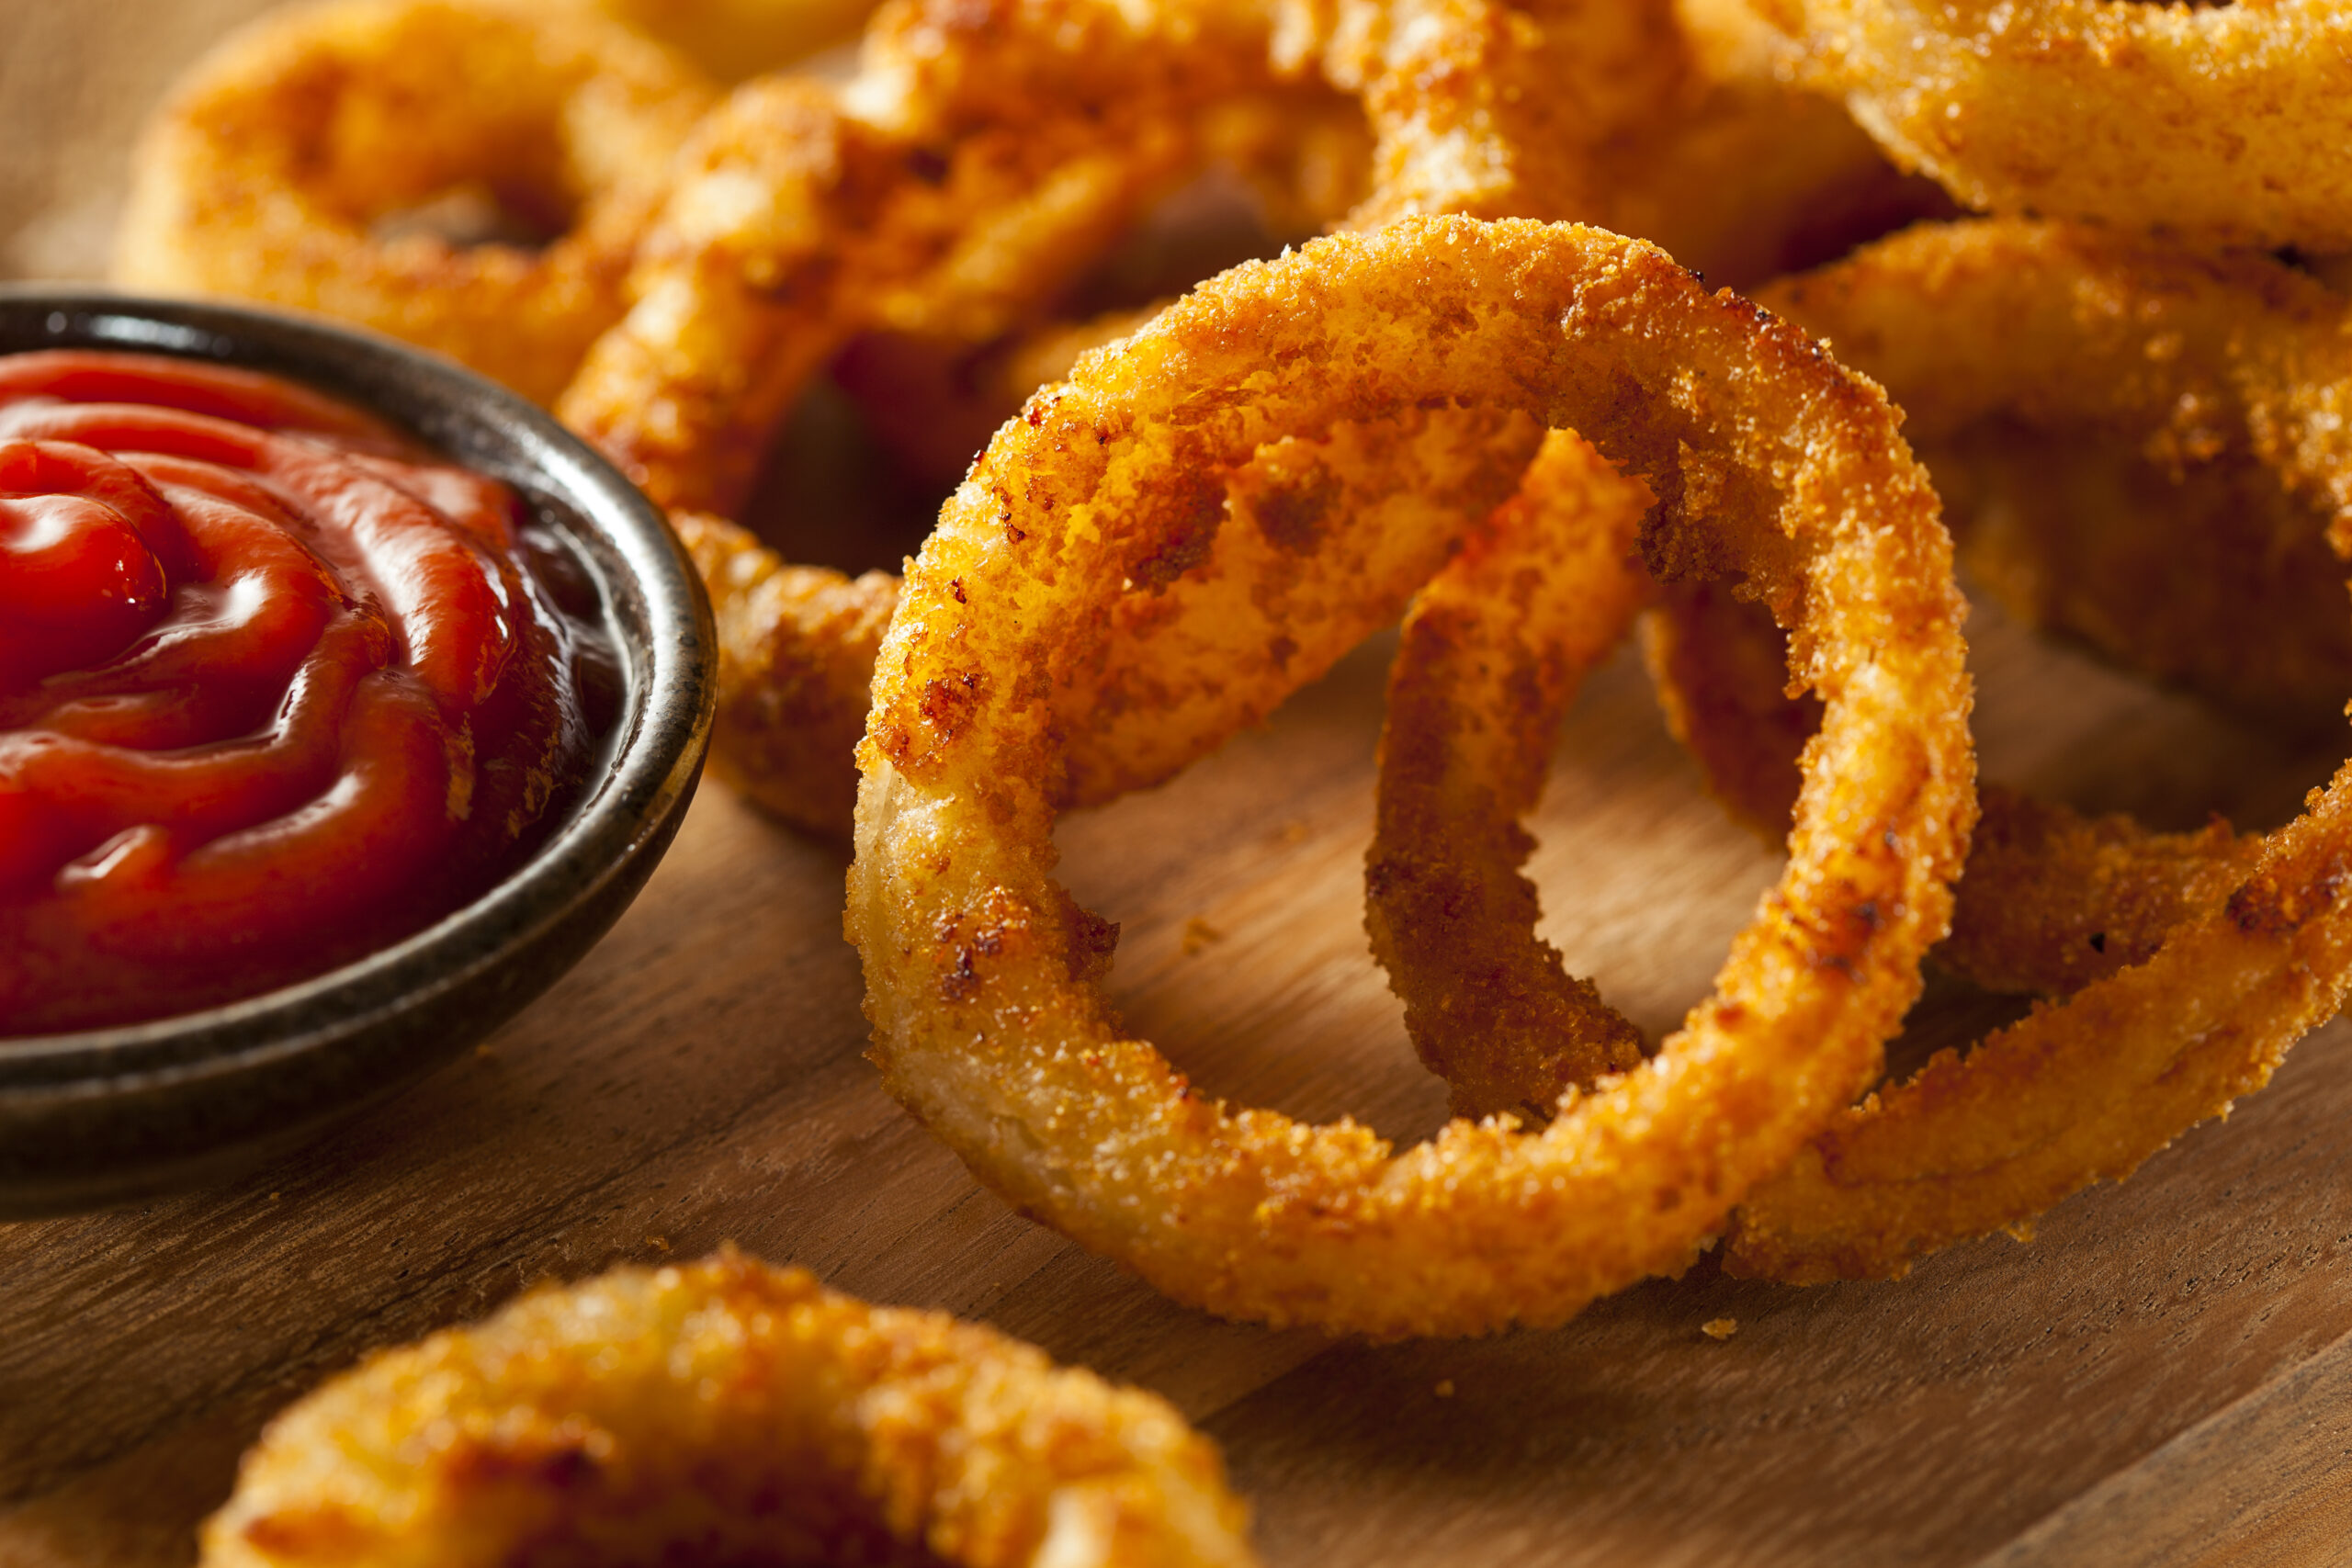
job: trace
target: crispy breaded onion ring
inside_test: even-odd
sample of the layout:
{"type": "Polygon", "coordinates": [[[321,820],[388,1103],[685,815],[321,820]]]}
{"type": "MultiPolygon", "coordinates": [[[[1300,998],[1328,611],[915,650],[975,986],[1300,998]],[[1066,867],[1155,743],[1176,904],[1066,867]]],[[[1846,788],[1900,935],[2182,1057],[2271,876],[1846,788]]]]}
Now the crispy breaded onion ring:
{"type": "Polygon", "coordinates": [[[2077,0],[1770,0],[1758,6],[1797,41],[1815,85],[1839,97],[1901,162],[1934,176],[1965,205],[1984,211],[2096,220],[2220,242],[2341,252],[2352,242],[2352,17],[2337,0],[2274,0],[2215,6],[2077,0]]]}
{"type": "Polygon", "coordinates": [[[2297,271],[2261,259],[2194,263],[2165,244],[2022,220],[1982,220],[1918,229],[1867,248],[1844,264],[1758,290],[1758,300],[1830,341],[1838,355],[1882,381],[1906,412],[1906,433],[1938,478],[1965,562],[2016,615],[2074,638],[2122,667],[2240,706],[2334,727],[2352,682],[2352,607],[2326,530],[2352,495],[2328,434],[2347,396],[2335,376],[2350,351],[2329,339],[2343,301],[2297,271]],[[1996,355],[1984,335],[1996,324],[2025,345],[1996,355]]]}
{"type": "Polygon", "coordinates": [[[538,401],[553,401],[594,338],[620,316],[635,240],[660,199],[666,163],[715,95],[707,83],[679,57],[617,25],[589,16],[545,17],[486,0],[335,0],[272,16],[229,39],[197,65],[150,124],[135,159],[133,191],[118,235],[116,280],[152,291],[233,296],[337,315],[451,355],[538,401]],[[543,250],[498,242],[461,246],[425,231],[379,238],[374,224],[452,195],[530,214],[559,233],[543,250]]]}
{"type": "MultiPolygon", "coordinates": [[[[1588,229],[1434,219],[1329,241],[1222,276],[1030,404],[976,466],[917,559],[878,661],[846,929],[865,957],[876,1055],[889,1088],[999,1192],[1181,1299],[1228,1315],[1379,1336],[1472,1333],[1565,1320],[1598,1294],[1684,1265],[1752,1181],[1769,1173],[1875,1072],[1883,1041],[1917,990],[1918,956],[1942,931],[1973,797],[1959,611],[1934,501],[1878,392],[1733,295],[1713,296],[1655,249],[1588,229]],[[1544,427],[1577,430],[1661,498],[1642,541],[1655,571],[1741,571],[1788,615],[1826,709],[1784,876],[1736,942],[1714,996],[1646,1063],[1531,1134],[1461,1122],[1402,1156],[1352,1121],[1319,1128],[1204,1101],[1150,1045],[1124,1036],[1096,987],[1105,930],[1051,880],[1053,823],[1112,638],[1233,527],[1216,499],[1220,479],[1272,443],[1437,402],[1519,408],[1544,427]]],[[[1315,555],[1344,560],[1363,544],[1346,512],[1327,514],[1315,555]]],[[[1327,596],[1364,599],[1360,582],[1334,575],[1327,596]]]]}
{"type": "MultiPolygon", "coordinates": [[[[2120,1179],[2192,1125],[2263,1085],[2291,1042],[2338,1010],[2352,977],[2352,915],[2339,890],[2352,843],[2352,764],[2295,821],[2257,841],[2218,830],[2167,836],[1990,791],[1945,956],[1980,983],[2069,996],[1839,1116],[1784,1174],[1753,1191],[1726,1244],[1732,1271],[1798,1281],[1893,1275],[1949,1243],[2027,1221],[2094,1179],[2120,1179]]],[[[2292,269],[2256,256],[2211,257],[2088,229],[1996,220],[1910,231],[1763,296],[1893,388],[1927,448],[1996,417],[2101,464],[2120,449],[2185,470],[2244,459],[2329,523],[2338,550],[2352,541],[2352,313],[2343,298],[2292,269]]],[[[1679,645],[1753,643],[1759,629],[1690,616],[1671,635],[1679,645]]],[[[1752,817],[1771,819],[1771,787],[1736,773],[1716,786],[1752,817]]],[[[1719,654],[1666,661],[1670,684],[1744,663],[1719,654]]],[[[1684,714],[1737,724],[1764,705],[1737,699],[1684,714]]],[[[1758,742],[1699,747],[1701,760],[1769,753],[1758,742]]],[[[2252,636],[2274,610],[2252,601],[2237,607],[2252,636]]],[[[2162,536],[2177,520],[2143,513],[2139,524],[2162,536]]],[[[2104,524],[2052,511],[2044,526],[2104,524]]]]}
{"type": "Polygon", "coordinates": [[[277,1416],[243,1463],[234,1497],[202,1530],[206,1568],[500,1568],[514,1562],[941,1563],[974,1568],[1247,1568],[1257,1562],[1216,1450],[1160,1399],[1052,1362],[1037,1348],[941,1314],[874,1306],[820,1289],[806,1271],[763,1267],[729,1252],[688,1268],[620,1269],[581,1285],[531,1293],[486,1322],[377,1356],[277,1416]]]}
{"type": "Polygon", "coordinates": [[[1412,601],[1389,682],[1374,840],[1366,857],[1367,927],[1374,952],[1406,1009],[1408,1031],[1426,1065],[1452,1086],[1452,1112],[1473,1121],[1506,1111],[1534,1126],[1550,1122],[1564,1093],[1641,1064],[1640,1031],[1602,1001],[1591,982],[1566,975],[1559,953],[1535,937],[1537,890],[1520,872],[1534,843],[1517,823],[1540,796],[1556,729],[1582,679],[1623,637],[1650,588],[1633,552],[1651,495],[1566,432],[1553,434],[1519,492],[1412,601]]]}

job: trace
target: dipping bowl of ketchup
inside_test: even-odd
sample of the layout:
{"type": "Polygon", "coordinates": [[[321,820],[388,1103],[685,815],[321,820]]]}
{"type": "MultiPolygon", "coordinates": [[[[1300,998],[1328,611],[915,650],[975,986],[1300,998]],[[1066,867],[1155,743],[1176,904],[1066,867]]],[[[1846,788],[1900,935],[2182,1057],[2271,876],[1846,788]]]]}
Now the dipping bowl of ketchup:
{"type": "Polygon", "coordinates": [[[542,412],[466,371],[398,344],[329,325],[227,307],[0,288],[0,1219],[59,1213],[217,1179],[300,1143],[481,1039],[568,968],[619,916],[665,850],[692,796],[712,719],[714,634],[696,578],[651,503],[542,412]]]}

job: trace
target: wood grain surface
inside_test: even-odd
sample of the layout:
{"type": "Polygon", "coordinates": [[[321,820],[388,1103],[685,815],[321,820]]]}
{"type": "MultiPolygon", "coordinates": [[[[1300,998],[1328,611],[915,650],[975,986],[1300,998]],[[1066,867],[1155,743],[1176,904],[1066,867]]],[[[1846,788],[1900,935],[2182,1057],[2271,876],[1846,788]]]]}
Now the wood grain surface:
{"type": "MultiPolygon", "coordinates": [[[[1708,1265],[1602,1303],[1564,1330],[1374,1348],[1225,1324],[1182,1309],[1003,1207],[884,1095],[865,1059],[858,970],[839,932],[843,855],[775,828],[712,784],[640,901],[582,965],[478,1053],[309,1149],[232,1187],[91,1217],[0,1226],[0,1568],[137,1568],[192,1561],[192,1525],[227,1495],[236,1456],[271,1410],[366,1352],[485,1312],[534,1281],[738,1245],[870,1298],[955,1309],[1170,1397],[1223,1444],[1270,1564],[2334,1564],[2352,1555],[2352,1034],[2334,1024],[2302,1043],[2268,1090],[2184,1139],[2132,1179],[2064,1204],[2026,1246],[2003,1238],[1954,1249],[1898,1283],[1802,1291],[1723,1280],[1708,1265]]],[[[1438,1125],[1444,1095],[1417,1066],[1361,931],[1361,882],[1385,644],[1375,643],[1256,731],[1166,788],[1065,824],[1068,880],[1125,929],[1113,988],[1130,1021],[1211,1091],[1321,1118],[1347,1111],[1401,1139],[1438,1125]]],[[[1574,716],[1538,828],[1547,935],[1645,1029],[1662,1030],[1696,998],[1777,861],[1722,818],[1664,731],[1638,667],[1621,659],[1574,716]]],[[[1973,629],[1986,773],[2177,827],[2220,808],[2249,827],[2279,821],[2333,761],[2100,672],[1981,613],[1973,629]]],[[[180,62],[255,0],[94,5],[0,0],[0,272],[95,276],[138,114],[180,62]]],[[[1967,1002],[1951,998],[1916,1035],[1940,1039],[1972,1022],[1967,1002]]]]}

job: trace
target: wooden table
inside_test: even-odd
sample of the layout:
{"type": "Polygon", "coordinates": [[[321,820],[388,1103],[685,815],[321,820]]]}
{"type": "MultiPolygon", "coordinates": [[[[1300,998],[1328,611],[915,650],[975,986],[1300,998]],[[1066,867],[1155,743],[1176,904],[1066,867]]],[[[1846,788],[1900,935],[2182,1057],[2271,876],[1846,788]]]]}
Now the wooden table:
{"type": "MultiPolygon", "coordinates": [[[[951,1308],[1169,1395],[1223,1444],[1272,1564],[2336,1563],[2352,1555],[2352,1035],[2334,1025],[2302,1043],[2270,1089],[2113,1187],[2064,1204],[2024,1247],[2003,1238],[1954,1249],[1900,1283],[1798,1292],[1693,1274],[1627,1292],[1559,1331],[1375,1348],[1221,1323],[1185,1310],[1005,1209],[884,1095],[864,1057],[858,967],[840,936],[842,853],[777,829],[713,784],[639,903],[580,968],[473,1056],[249,1181],[123,1213],[0,1227],[0,1566],[116,1568],[190,1561],[192,1523],[226,1495],[235,1457],[271,1410],[364,1352],[485,1312],[532,1281],[738,1245],[872,1298],[951,1308]]],[[[1361,932],[1360,883],[1385,645],[1376,645],[1176,785],[1066,824],[1069,880],[1125,929],[1114,987],[1130,1020],[1212,1091],[1321,1118],[1347,1110],[1400,1138],[1438,1125],[1443,1095],[1418,1068],[1361,932]]],[[[1667,1027],[1692,1002],[1776,863],[1704,800],[1633,665],[1620,660],[1578,709],[1539,825],[1549,936],[1647,1029],[1667,1027]]],[[[178,61],[254,0],[81,6],[0,2],[0,268],[17,276],[96,273],[135,117],[178,61]]],[[[2182,825],[2211,807],[2272,822],[2328,764],[2041,649],[1984,614],[1975,626],[1987,773],[2182,825]]]]}

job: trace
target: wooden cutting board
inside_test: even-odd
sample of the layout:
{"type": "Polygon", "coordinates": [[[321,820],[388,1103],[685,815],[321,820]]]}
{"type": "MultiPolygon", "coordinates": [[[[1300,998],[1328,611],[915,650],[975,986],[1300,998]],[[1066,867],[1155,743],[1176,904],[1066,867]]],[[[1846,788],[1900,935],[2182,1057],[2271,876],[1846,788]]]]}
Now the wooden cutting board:
{"type": "MultiPolygon", "coordinates": [[[[2352,1551],[2352,1033],[2327,1027],[2226,1124],[2199,1128],[2133,1179],[2064,1204],[2026,1246],[2002,1237],[1953,1250],[1902,1282],[1804,1291],[1724,1280],[1709,1266],[1624,1293],[1558,1331],[1375,1348],[1224,1324],[1182,1308],[1004,1208],[884,1095],[864,1057],[858,969],[839,931],[843,854],[776,829],[712,784],[639,905],[581,967],[474,1056],[250,1181],[124,1213],[0,1227],[0,1568],[134,1568],[191,1561],[193,1523],[227,1495],[236,1455],[273,1409],[368,1350],[484,1313],[533,1281],[739,1245],[867,1297],[956,1310],[1170,1397],[1223,1444],[1271,1564],[2340,1564],[2352,1551]]],[[[1214,1092],[1319,1118],[1349,1111],[1399,1139],[1436,1127],[1444,1096],[1418,1068],[1361,931],[1361,875],[1385,645],[1376,645],[1171,787],[1066,823],[1067,877],[1083,899],[1125,926],[1114,987],[1132,1023],[1214,1092]]],[[[1638,668],[1621,660],[1579,706],[1538,826],[1549,938],[1652,1032],[1696,1000],[1776,860],[1722,819],[1664,732],[1638,668]]],[[[136,116],[179,62],[254,0],[86,6],[0,0],[0,272],[95,276],[136,116]]],[[[2218,807],[2251,826],[2279,820],[2332,764],[2052,653],[1984,614],[1974,628],[1986,773],[2177,827],[2218,807]]]]}

